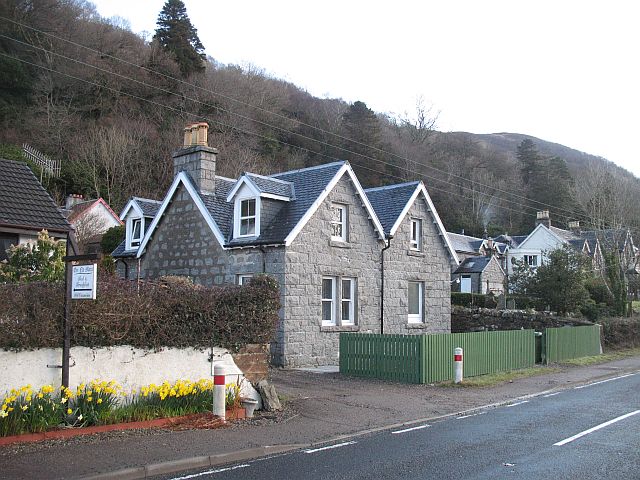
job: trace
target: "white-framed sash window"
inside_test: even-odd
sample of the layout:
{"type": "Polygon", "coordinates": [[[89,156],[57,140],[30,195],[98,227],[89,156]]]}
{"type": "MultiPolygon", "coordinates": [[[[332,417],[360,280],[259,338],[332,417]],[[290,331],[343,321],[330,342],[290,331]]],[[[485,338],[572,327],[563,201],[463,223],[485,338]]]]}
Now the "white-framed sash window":
{"type": "Polygon", "coordinates": [[[331,230],[331,239],[339,241],[347,241],[347,223],[348,211],[346,205],[332,204],[331,207],[331,220],[330,224],[331,230]]]}
{"type": "Polygon", "coordinates": [[[424,283],[416,281],[408,281],[408,323],[424,323],[424,283]]]}
{"type": "Polygon", "coordinates": [[[422,251],[422,221],[419,219],[411,219],[411,234],[410,249],[417,251],[422,251]]]}
{"type": "Polygon", "coordinates": [[[356,325],[356,309],[357,293],[356,278],[348,277],[338,277],[326,276],[322,278],[322,326],[356,325]]]}

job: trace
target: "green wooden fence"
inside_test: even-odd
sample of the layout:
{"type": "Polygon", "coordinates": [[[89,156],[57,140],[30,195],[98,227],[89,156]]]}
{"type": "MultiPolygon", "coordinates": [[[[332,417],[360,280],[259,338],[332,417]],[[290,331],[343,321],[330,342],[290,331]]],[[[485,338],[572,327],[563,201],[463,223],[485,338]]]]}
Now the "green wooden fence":
{"type": "Polygon", "coordinates": [[[533,330],[502,331],[448,334],[422,335],[390,335],[347,333],[340,333],[340,372],[347,375],[370,377],[413,383],[429,383],[454,379],[453,349],[457,347],[464,348],[464,376],[467,377],[533,366],[535,362],[535,343],[533,330]]]}
{"type": "Polygon", "coordinates": [[[580,357],[597,355],[601,353],[600,332],[600,325],[594,325],[592,326],[564,327],[560,328],[551,328],[545,329],[543,340],[543,346],[542,357],[543,363],[551,363],[580,357]]]}

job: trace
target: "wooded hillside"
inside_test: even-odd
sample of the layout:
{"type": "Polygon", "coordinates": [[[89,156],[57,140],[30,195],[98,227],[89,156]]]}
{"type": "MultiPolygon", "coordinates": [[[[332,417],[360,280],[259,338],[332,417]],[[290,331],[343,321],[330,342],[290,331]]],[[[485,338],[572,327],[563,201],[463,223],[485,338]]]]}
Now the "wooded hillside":
{"type": "Polygon", "coordinates": [[[22,144],[26,142],[53,158],[62,159],[62,178],[47,180],[47,187],[60,202],[68,192],[103,197],[118,211],[131,195],[158,199],[163,196],[173,177],[171,154],[181,143],[184,124],[203,120],[210,124],[209,144],[219,149],[217,173],[234,178],[244,171],[268,173],[344,159],[351,162],[365,187],[423,178],[447,229],[480,235],[486,226],[491,234],[528,232],[533,224],[536,210],[550,209],[553,222],[562,226],[572,219],[601,226],[636,226],[640,205],[640,181],[627,172],[602,159],[533,138],[532,149],[519,149],[527,135],[511,134],[479,135],[437,132],[437,119],[419,102],[414,113],[397,118],[371,111],[364,100],[349,104],[339,99],[320,99],[287,82],[267,76],[260,68],[218,64],[213,57],[203,61],[199,49],[181,57],[166,48],[172,40],[165,30],[148,42],[132,33],[119,21],[100,18],[91,4],[76,0],[0,0],[0,157],[17,158],[22,144]]]}

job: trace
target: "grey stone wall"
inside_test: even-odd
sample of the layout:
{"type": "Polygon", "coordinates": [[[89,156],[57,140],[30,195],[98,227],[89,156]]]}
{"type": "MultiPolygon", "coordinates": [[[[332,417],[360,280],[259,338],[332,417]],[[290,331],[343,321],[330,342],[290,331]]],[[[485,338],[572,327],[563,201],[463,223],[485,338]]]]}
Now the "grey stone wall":
{"type": "Polygon", "coordinates": [[[274,253],[272,248],[264,252],[255,248],[247,249],[223,250],[186,189],[181,185],[176,192],[173,200],[167,208],[146,248],[146,252],[142,258],[141,273],[142,278],[154,278],[166,275],[190,276],[197,284],[208,285],[237,282],[237,275],[259,273],[268,265],[273,269],[283,270],[282,253],[274,253]]]}
{"type": "Polygon", "coordinates": [[[345,174],[285,253],[284,318],[280,327],[280,350],[276,359],[278,363],[289,367],[336,364],[339,358],[339,331],[379,332],[380,251],[383,245],[351,181],[345,174]],[[322,327],[322,315],[321,298],[323,276],[356,278],[357,299],[356,306],[356,326],[322,327]],[[343,243],[330,241],[330,226],[331,212],[330,207],[333,202],[348,205],[348,242],[343,243]]]}
{"type": "Polygon", "coordinates": [[[450,314],[451,310],[450,293],[450,258],[423,197],[420,194],[403,220],[391,242],[390,248],[385,251],[385,297],[384,301],[385,319],[384,333],[404,334],[445,333],[450,332],[450,314]],[[424,283],[424,324],[408,324],[408,281],[419,281],[424,283]],[[418,252],[410,250],[411,226],[412,217],[422,219],[422,251],[418,252]]]}
{"type": "Polygon", "coordinates": [[[134,257],[127,257],[125,258],[119,258],[115,264],[116,268],[116,274],[121,278],[132,280],[133,279],[137,279],[137,259],[134,257]]]}

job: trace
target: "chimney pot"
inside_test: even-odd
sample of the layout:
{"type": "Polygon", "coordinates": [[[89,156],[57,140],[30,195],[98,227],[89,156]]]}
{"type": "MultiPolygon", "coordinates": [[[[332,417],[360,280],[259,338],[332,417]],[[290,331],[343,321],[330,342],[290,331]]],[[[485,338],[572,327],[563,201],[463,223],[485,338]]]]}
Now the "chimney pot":
{"type": "Polygon", "coordinates": [[[542,223],[543,224],[548,228],[550,228],[551,224],[549,210],[545,210],[537,212],[536,221],[535,225],[537,226],[542,223]]]}
{"type": "Polygon", "coordinates": [[[217,150],[208,146],[208,124],[205,122],[200,122],[187,125],[184,129],[184,138],[183,147],[179,150],[173,153],[174,169],[174,175],[177,175],[180,171],[184,171],[188,172],[200,192],[211,194],[215,193],[215,171],[217,150]]]}

